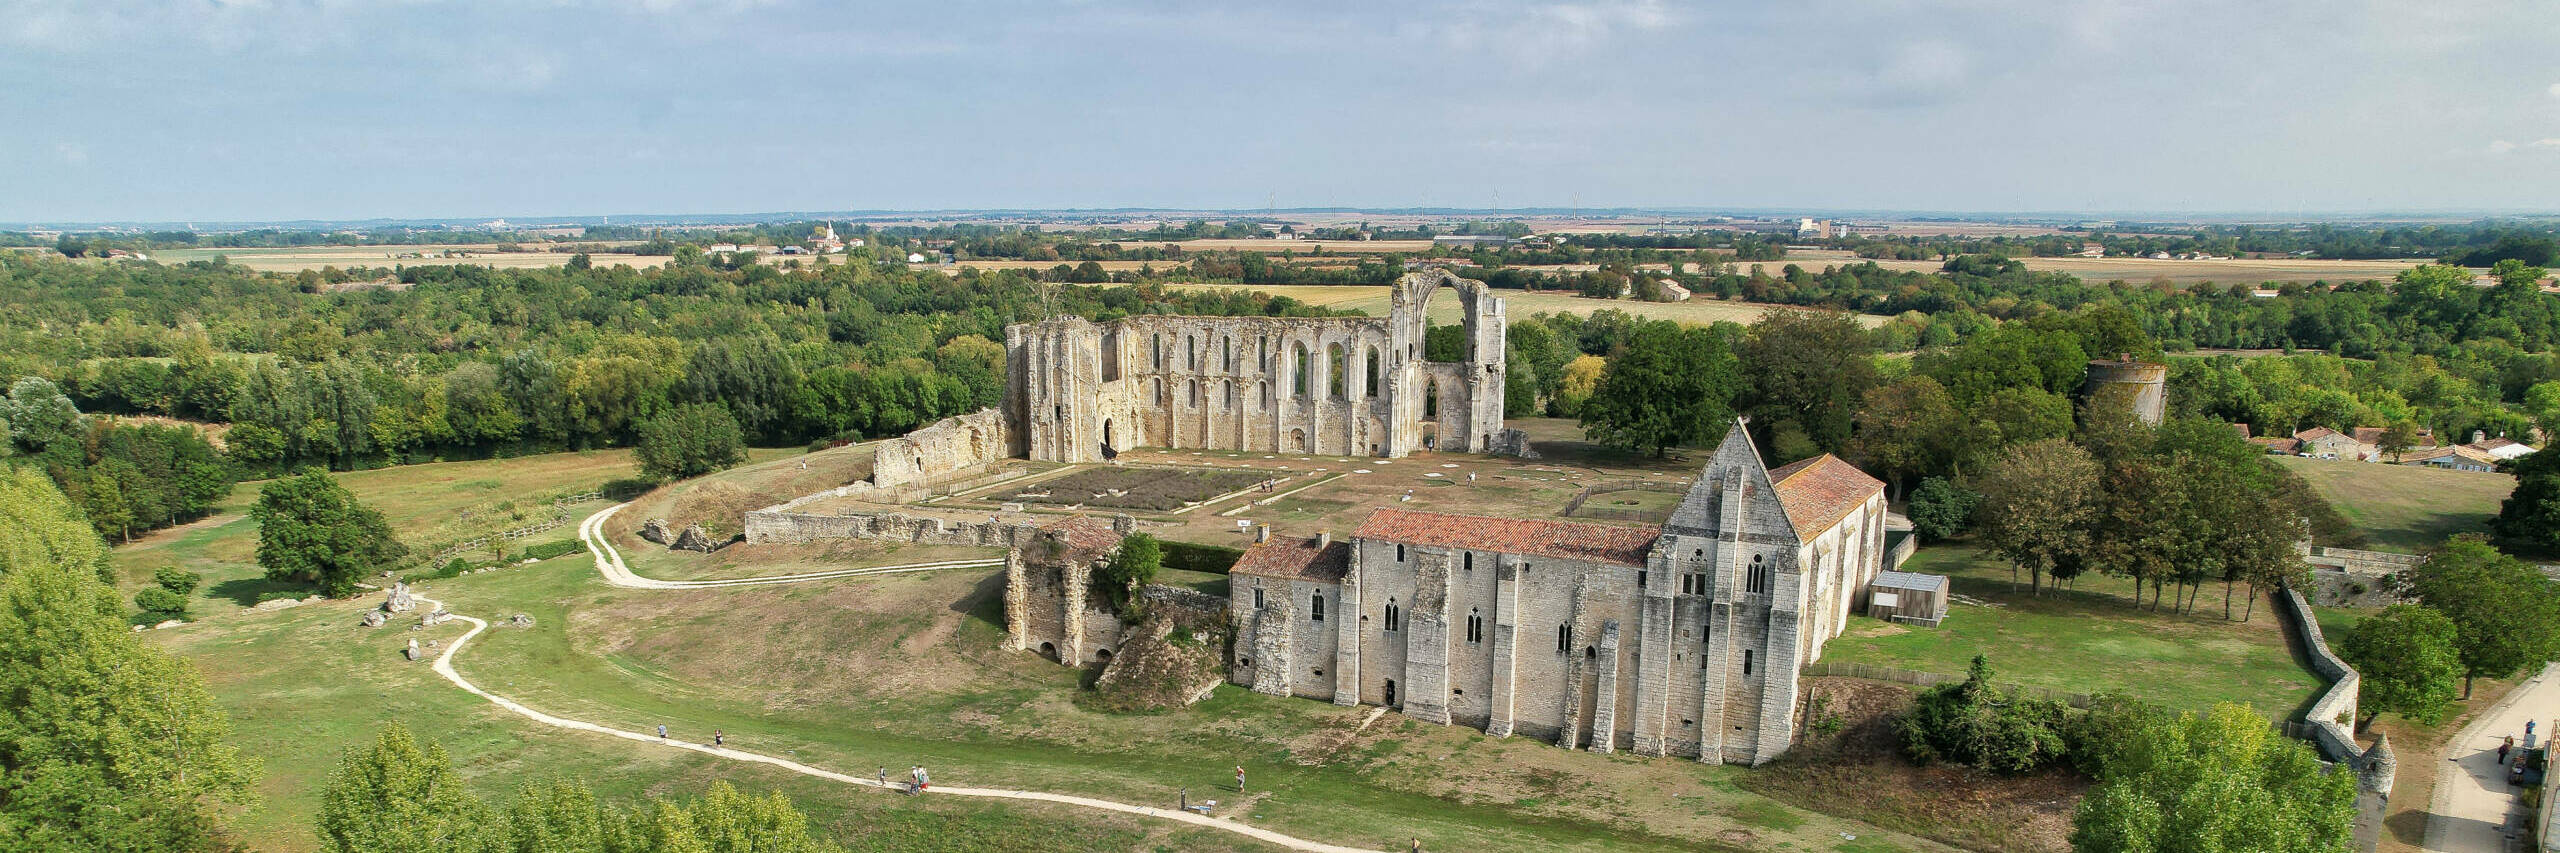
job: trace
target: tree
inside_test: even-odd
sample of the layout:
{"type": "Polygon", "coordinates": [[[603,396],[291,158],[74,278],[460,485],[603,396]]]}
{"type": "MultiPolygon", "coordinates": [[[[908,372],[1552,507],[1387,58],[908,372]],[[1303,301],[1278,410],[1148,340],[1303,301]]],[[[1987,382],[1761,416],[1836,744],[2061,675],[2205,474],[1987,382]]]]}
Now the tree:
{"type": "Polygon", "coordinates": [[[2463,671],[2457,646],[2457,627],[2440,612],[2419,605],[2396,604],[2357,623],[2338,643],[2338,654],[2361,674],[2359,705],[2366,723],[2387,710],[2430,726],[2441,721],[2448,705],[2457,699],[2457,683],[2463,671]]]}
{"type": "Polygon", "coordinates": [[[52,445],[74,439],[80,434],[81,412],[53,381],[29,375],[12,383],[5,400],[0,400],[0,419],[8,422],[18,443],[30,450],[40,450],[52,445]]]}
{"type": "Polygon", "coordinates": [[[1855,418],[1858,433],[1849,445],[1849,455],[1864,467],[1883,471],[1899,496],[1907,477],[1946,472],[1963,438],[1962,421],[1950,397],[1933,378],[1915,375],[1869,390],[1855,418]]]}
{"type": "Polygon", "coordinates": [[[144,644],[129,630],[114,588],[99,580],[94,560],[105,551],[88,525],[59,493],[31,496],[30,489],[51,485],[12,471],[0,490],[0,637],[0,847],[16,850],[214,850],[228,847],[219,837],[219,809],[246,801],[256,768],[226,743],[230,727],[192,667],[144,644]],[[65,540],[86,538],[88,548],[63,548],[65,540]]]}
{"type": "Polygon", "coordinates": [[[1876,381],[1873,337],[1847,312],[1785,310],[1764,315],[1736,347],[1746,380],[1747,409],[1773,427],[1782,419],[1797,422],[1823,451],[1844,450],[1851,435],[1853,416],[1876,381]]]}
{"type": "Polygon", "coordinates": [[[1579,417],[1584,404],[1595,392],[1608,362],[1600,356],[1581,355],[1566,363],[1554,397],[1551,401],[1552,414],[1559,417],[1579,417]]]}
{"type": "Polygon", "coordinates": [[[2091,525],[2097,520],[2099,466],[2087,452],[2063,439],[2050,439],[2012,447],[1983,477],[1983,499],[1977,511],[1977,523],[1986,544],[2016,569],[2028,570],[2034,589],[2041,591],[2041,579],[2050,572],[2059,580],[2077,574],[2077,569],[2087,558],[2091,525]]]}
{"type": "Polygon", "coordinates": [[[2072,846],[2081,853],[2337,853],[2348,849],[2355,812],[2356,773],[2330,772],[2306,744],[2277,735],[2269,721],[2247,707],[2225,703],[2207,712],[2159,718],[2119,734],[2097,774],[2098,781],[2075,811],[2072,846]]]}
{"type": "Polygon", "coordinates": [[[481,849],[493,846],[491,811],[467,790],[442,746],[430,743],[422,748],[404,725],[394,722],[381,731],[370,749],[350,749],[324,791],[315,827],[323,849],[335,853],[432,853],[436,851],[481,849]]]}
{"type": "Polygon", "coordinates": [[[1115,552],[1099,569],[1097,576],[1105,593],[1116,606],[1125,605],[1133,591],[1153,581],[1162,565],[1163,555],[1161,543],[1150,534],[1135,533],[1124,538],[1115,552]]]}
{"type": "Polygon", "coordinates": [[[2405,419],[2395,421],[2383,430],[2377,441],[2377,452],[2388,456],[2396,463],[2400,461],[2404,453],[2416,445],[2418,428],[2415,422],[2405,419]]]}
{"type": "Polygon", "coordinates": [[[324,472],[310,470],[298,475],[276,480],[263,487],[250,515],[259,523],[258,561],[269,579],[315,585],[330,598],[351,595],[358,579],[388,568],[406,554],[407,548],[394,538],[381,512],[365,505],[324,472]]]}
{"type": "Polygon", "coordinates": [[[740,426],[724,407],[707,403],[694,403],[670,409],[641,423],[636,450],[642,476],[649,479],[670,480],[702,475],[739,464],[745,457],[740,426]]]}
{"type": "Polygon", "coordinates": [[[2560,550],[2560,453],[2533,453],[2513,462],[2513,472],[2517,481],[2514,490],[2502,502],[2499,514],[2491,521],[2491,529],[2505,539],[2543,550],[2560,550]]]}
{"type": "Polygon", "coordinates": [[[1908,502],[1908,513],[1916,535],[1925,543],[1945,540],[1961,532],[1971,524],[1974,513],[1983,496],[1942,477],[1925,478],[1912,492],[1908,502]]]}
{"type": "Polygon", "coordinates": [[[112,581],[107,549],[80,510],[42,474],[28,467],[0,469],[0,575],[35,565],[63,565],[85,570],[102,582],[112,581]]]}
{"type": "Polygon", "coordinates": [[[2560,587],[2529,564],[2494,549],[2476,536],[2457,536],[2413,570],[2413,589],[2422,603],[2446,616],[2456,628],[2456,647],[2463,669],[2463,696],[2468,698],[2474,677],[2505,678],[2560,656],[2560,587]]]}
{"type": "Polygon", "coordinates": [[[1591,397],[1582,404],[1581,422],[1588,436],[1605,446],[1665,455],[1670,446],[1705,443],[1719,437],[1732,412],[1731,402],[1739,384],[1736,360],[1730,349],[1730,327],[1684,328],[1668,321],[1653,321],[1635,327],[1622,350],[1609,358],[1591,397]]]}

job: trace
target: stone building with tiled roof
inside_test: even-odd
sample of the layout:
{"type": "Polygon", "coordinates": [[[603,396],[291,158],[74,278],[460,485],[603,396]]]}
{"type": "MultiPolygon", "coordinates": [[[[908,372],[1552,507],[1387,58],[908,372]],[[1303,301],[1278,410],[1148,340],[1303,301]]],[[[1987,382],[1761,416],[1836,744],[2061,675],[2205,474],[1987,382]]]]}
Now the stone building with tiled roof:
{"type": "Polygon", "coordinates": [[[1273,537],[1251,548],[1230,572],[1230,615],[1237,632],[1229,678],[1259,692],[1397,708],[1418,719],[1544,739],[1569,748],[1693,757],[1709,762],[1759,764],[1781,754],[1792,741],[1798,675],[1865,605],[1869,584],[1884,565],[1885,504],[1881,482],[1829,455],[1767,470],[1744,429],[1734,428],[1666,523],[1654,528],[1378,509],[1347,537],[1273,537]]]}

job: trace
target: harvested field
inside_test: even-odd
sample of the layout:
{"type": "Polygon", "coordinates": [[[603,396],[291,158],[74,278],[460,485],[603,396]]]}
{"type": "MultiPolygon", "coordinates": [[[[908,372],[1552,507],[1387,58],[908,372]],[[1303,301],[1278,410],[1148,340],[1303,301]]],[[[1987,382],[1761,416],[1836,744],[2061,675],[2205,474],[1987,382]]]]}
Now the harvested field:
{"type": "Polygon", "coordinates": [[[1024,491],[1010,495],[1011,500],[1034,503],[1164,511],[1244,489],[1272,477],[1267,474],[1249,471],[1142,467],[1096,467],[1025,487],[1024,491]]]}
{"type": "MultiPolygon", "coordinates": [[[[2391,278],[2423,261],[2404,260],[2225,259],[2221,260],[2157,260],[2125,257],[2073,258],[2021,258],[2029,269],[2068,273],[2094,284],[2118,280],[2136,283],[2164,280],[2179,285],[2198,283],[2341,282],[2391,278]]],[[[1867,262],[1850,252],[1837,250],[1791,250],[1783,261],[1757,262],[1773,275],[1789,263],[1811,270],[1867,262]]],[[[1876,264],[1887,269],[1935,272],[1942,268],[1939,261],[1876,260],[1876,264]]]]}

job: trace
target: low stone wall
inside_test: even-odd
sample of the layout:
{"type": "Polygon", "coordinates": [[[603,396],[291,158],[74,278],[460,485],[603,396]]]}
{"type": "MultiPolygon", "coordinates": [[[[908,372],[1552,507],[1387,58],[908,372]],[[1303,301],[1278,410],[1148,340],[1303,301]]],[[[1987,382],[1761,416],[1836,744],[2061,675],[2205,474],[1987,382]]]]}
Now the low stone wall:
{"type": "Polygon", "coordinates": [[[2298,550],[2311,569],[2310,597],[2314,603],[2323,606],[2378,607],[2408,601],[2405,584],[2399,582],[2399,576],[2424,562],[2421,555],[2391,552],[2306,546],[2298,550]]]}
{"type": "Polygon", "coordinates": [[[1898,532],[1899,536],[1889,547],[1883,562],[1886,569],[1898,571],[1904,564],[1916,554],[1917,542],[1916,532],[1908,531],[1894,531],[1888,533],[1889,538],[1898,532]]]}
{"type": "Polygon", "coordinates": [[[2312,669],[2330,684],[2304,715],[2311,728],[2311,738],[2330,761],[2353,762],[2363,753],[2344,720],[2354,720],[2360,688],[2360,675],[2333,652],[2327,644],[2308,602],[2296,591],[2289,588],[2277,591],[2278,611],[2289,627],[2298,632],[2312,669]]]}
{"type": "MultiPolygon", "coordinates": [[[[2277,591],[2275,610],[2299,639],[2313,670],[2331,683],[2304,715],[2309,738],[2325,759],[2358,776],[2357,814],[2353,834],[2353,848],[2369,852],[2377,848],[2396,774],[2396,759],[2386,736],[2377,736],[2373,748],[2360,750],[2349,727],[2355,718],[2361,677],[2329,648],[2307,600],[2290,588],[2277,591]]],[[[2288,726],[2287,731],[2299,733],[2295,727],[2288,726]]]]}
{"type": "Polygon", "coordinates": [[[755,544],[804,544],[821,541],[860,539],[944,545],[1015,548],[1033,541],[1038,529],[1030,524],[949,521],[941,518],[915,516],[893,511],[867,512],[825,515],[769,509],[747,512],[744,523],[746,541],[755,544]]]}

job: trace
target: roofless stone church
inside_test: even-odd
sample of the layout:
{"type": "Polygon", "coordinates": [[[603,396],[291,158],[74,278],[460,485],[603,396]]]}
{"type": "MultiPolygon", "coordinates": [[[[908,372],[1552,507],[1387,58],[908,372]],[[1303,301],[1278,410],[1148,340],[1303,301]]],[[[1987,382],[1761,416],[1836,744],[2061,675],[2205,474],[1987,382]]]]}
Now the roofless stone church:
{"type": "Polygon", "coordinates": [[[1232,570],[1229,611],[1238,628],[1230,679],[1263,693],[1396,708],[1417,719],[1548,739],[1563,747],[1689,757],[1710,762],[1759,764],[1785,751],[1793,740],[1798,674],[1861,607],[1884,558],[1885,503],[1880,482],[1830,454],[1768,470],[1738,421],[1667,522],[1657,529],[1379,509],[1346,538],[1276,538],[1253,547],[1232,570]]]}

